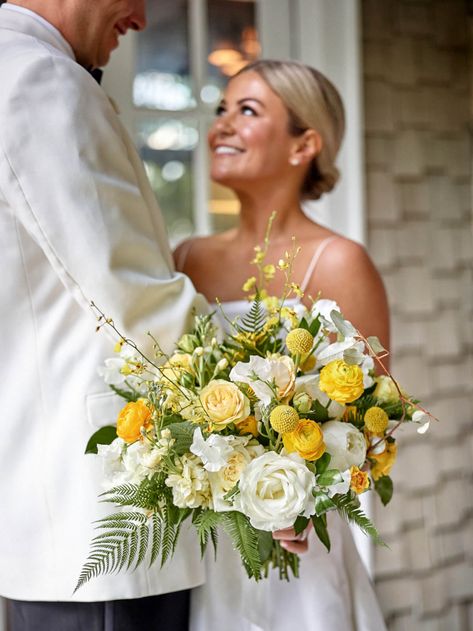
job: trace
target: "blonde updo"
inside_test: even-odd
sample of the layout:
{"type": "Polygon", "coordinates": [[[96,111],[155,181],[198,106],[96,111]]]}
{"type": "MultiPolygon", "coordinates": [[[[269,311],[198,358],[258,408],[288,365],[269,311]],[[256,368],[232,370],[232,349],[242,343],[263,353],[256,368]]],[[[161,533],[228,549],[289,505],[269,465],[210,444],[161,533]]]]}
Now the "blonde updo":
{"type": "Polygon", "coordinates": [[[244,67],[235,76],[250,71],[256,72],[282,100],[288,111],[290,124],[289,132],[296,137],[308,129],[314,129],[322,137],[322,151],[311,161],[301,192],[302,199],[317,199],[334,188],[340,176],[339,171],[334,163],[344,135],[345,123],[344,107],[340,96],[336,88],[323,74],[311,67],[295,61],[259,60],[244,67]]]}

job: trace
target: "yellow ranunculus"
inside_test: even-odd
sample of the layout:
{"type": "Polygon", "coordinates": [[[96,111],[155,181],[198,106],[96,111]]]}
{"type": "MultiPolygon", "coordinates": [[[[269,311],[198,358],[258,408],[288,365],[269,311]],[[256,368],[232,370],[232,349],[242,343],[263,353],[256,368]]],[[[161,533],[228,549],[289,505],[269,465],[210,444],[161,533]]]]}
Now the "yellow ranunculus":
{"type": "Polygon", "coordinates": [[[234,383],[223,380],[213,380],[204,388],[200,394],[200,402],[212,425],[214,430],[220,430],[231,423],[236,423],[248,417],[250,412],[250,404],[248,399],[234,383]]]}
{"type": "Polygon", "coordinates": [[[327,364],[320,372],[319,388],[329,396],[329,398],[342,404],[349,403],[354,401],[359,398],[364,391],[363,378],[363,372],[359,366],[347,364],[344,360],[334,360],[327,364]]]}
{"type": "Polygon", "coordinates": [[[315,421],[307,419],[301,419],[296,429],[283,435],[283,442],[286,449],[289,453],[296,452],[305,460],[314,461],[321,457],[325,451],[325,444],[323,438],[323,433],[320,427],[315,421]]]}
{"type": "Polygon", "coordinates": [[[350,469],[351,478],[350,487],[356,494],[360,494],[369,488],[370,483],[368,474],[364,471],[353,465],[350,469]]]}
{"type": "Polygon", "coordinates": [[[243,435],[248,434],[252,434],[255,438],[259,435],[257,422],[254,416],[251,415],[246,418],[240,421],[235,422],[235,425],[239,433],[239,434],[243,435]]]}
{"type": "Polygon", "coordinates": [[[141,428],[144,427],[146,431],[152,426],[152,411],[145,401],[141,399],[140,400],[126,404],[119,414],[117,421],[117,435],[128,443],[133,443],[141,438],[141,428]]]}
{"type": "Polygon", "coordinates": [[[386,448],[381,454],[368,453],[368,458],[375,461],[375,464],[371,468],[371,475],[376,482],[380,477],[389,475],[392,467],[396,459],[397,453],[397,446],[395,442],[390,442],[386,441],[386,448]]]}

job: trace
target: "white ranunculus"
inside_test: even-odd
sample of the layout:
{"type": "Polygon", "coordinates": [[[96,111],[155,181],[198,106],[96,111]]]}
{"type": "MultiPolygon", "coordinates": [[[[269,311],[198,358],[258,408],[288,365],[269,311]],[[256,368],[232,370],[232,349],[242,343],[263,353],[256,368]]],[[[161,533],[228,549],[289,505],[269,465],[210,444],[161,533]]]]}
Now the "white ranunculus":
{"type": "Polygon", "coordinates": [[[319,375],[309,375],[296,378],[295,389],[295,395],[301,393],[305,393],[311,397],[311,399],[319,401],[320,404],[325,407],[329,404],[327,410],[330,418],[335,419],[339,419],[342,417],[345,410],[345,406],[335,401],[331,401],[327,395],[319,389],[319,375]]]}
{"type": "Polygon", "coordinates": [[[241,474],[239,486],[240,494],[236,497],[234,505],[236,509],[244,513],[255,528],[270,531],[292,527],[298,515],[310,516],[314,512],[315,504],[312,492],[315,485],[314,476],[306,466],[302,458],[294,454],[283,456],[273,452],[266,452],[249,463],[241,474]]]}
{"type": "Polygon", "coordinates": [[[361,467],[365,461],[367,448],[364,435],[353,425],[350,423],[338,421],[330,421],[322,424],[322,429],[327,452],[331,455],[330,468],[344,471],[353,466],[361,467]]]}
{"type": "Polygon", "coordinates": [[[264,358],[257,356],[251,356],[248,363],[238,362],[230,373],[230,379],[235,382],[240,382],[249,384],[257,397],[264,405],[269,405],[274,397],[281,399],[291,394],[293,390],[295,379],[295,368],[293,360],[287,356],[274,355],[268,358],[264,358]]]}

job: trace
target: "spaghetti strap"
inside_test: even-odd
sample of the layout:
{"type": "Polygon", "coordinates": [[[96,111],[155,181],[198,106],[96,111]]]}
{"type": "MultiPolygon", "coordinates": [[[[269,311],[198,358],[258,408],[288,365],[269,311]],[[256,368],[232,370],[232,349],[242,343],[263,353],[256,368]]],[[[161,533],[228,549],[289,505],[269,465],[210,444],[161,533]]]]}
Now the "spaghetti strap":
{"type": "Polygon", "coordinates": [[[178,258],[176,262],[176,271],[181,272],[183,271],[189,253],[194,242],[194,239],[189,239],[183,243],[181,248],[179,254],[178,258]]]}
{"type": "Polygon", "coordinates": [[[340,236],[337,235],[333,235],[326,238],[320,243],[316,249],[310,262],[303,280],[301,284],[301,290],[305,293],[309,282],[311,279],[315,270],[317,264],[324,251],[329,244],[340,236]]]}

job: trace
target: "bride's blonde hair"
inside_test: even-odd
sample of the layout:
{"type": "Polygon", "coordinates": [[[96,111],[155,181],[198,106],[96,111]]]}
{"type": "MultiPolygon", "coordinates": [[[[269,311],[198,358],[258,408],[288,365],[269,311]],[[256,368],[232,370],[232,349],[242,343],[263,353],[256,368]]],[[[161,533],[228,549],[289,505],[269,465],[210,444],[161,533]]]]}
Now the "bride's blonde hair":
{"type": "Polygon", "coordinates": [[[308,129],[314,129],[322,138],[322,149],[311,163],[300,195],[306,199],[317,199],[334,188],[340,176],[339,171],[335,165],[335,160],[343,138],[345,127],[345,119],[343,103],[337,89],[323,74],[311,67],[296,61],[259,60],[244,67],[235,76],[250,71],[258,73],[275,93],[281,98],[289,113],[290,133],[295,136],[301,134],[308,129]]]}

